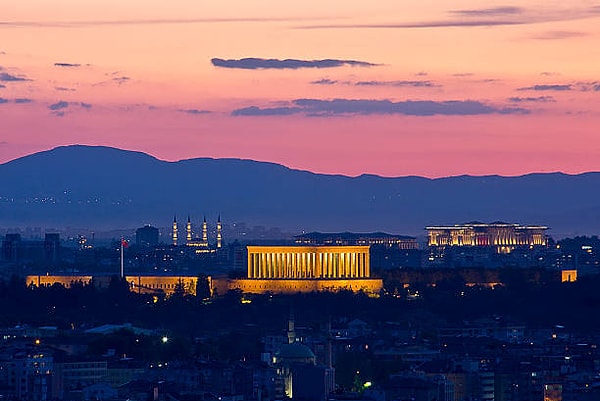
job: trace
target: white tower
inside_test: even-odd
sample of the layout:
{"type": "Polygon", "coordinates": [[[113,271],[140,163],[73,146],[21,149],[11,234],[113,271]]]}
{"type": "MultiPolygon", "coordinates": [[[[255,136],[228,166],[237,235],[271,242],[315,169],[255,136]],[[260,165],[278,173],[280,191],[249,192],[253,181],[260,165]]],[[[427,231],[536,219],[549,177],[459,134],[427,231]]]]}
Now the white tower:
{"type": "Polygon", "coordinates": [[[216,245],[217,249],[221,248],[222,246],[222,226],[221,222],[220,215],[219,213],[217,224],[217,241],[216,245]]]}
{"type": "Polygon", "coordinates": [[[208,246],[208,230],[207,225],[206,218],[204,215],[204,218],[202,226],[202,242],[203,246],[208,246]]]}
{"type": "Polygon", "coordinates": [[[172,237],[173,245],[175,246],[177,245],[178,237],[178,230],[176,218],[176,214],[174,217],[172,228],[172,237]]]}
{"type": "Polygon", "coordinates": [[[188,243],[192,241],[192,226],[190,218],[189,214],[186,226],[186,240],[188,243]]]}

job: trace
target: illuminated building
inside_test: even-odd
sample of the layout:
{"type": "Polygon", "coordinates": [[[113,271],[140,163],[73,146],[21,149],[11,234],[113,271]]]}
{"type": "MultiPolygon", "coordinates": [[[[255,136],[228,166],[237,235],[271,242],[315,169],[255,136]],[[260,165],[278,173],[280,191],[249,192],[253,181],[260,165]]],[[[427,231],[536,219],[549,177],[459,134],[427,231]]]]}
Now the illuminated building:
{"type": "MultiPolygon", "coordinates": [[[[129,283],[131,291],[143,294],[163,294],[168,296],[178,291],[191,295],[196,295],[198,280],[198,276],[157,276],[136,275],[132,276],[125,276],[125,280],[129,283]]],[[[31,275],[26,277],[26,285],[39,287],[44,286],[51,286],[54,284],[62,284],[66,289],[76,284],[94,285],[99,288],[108,288],[112,277],[110,276],[92,276],[64,275],[60,276],[50,275],[31,275]]],[[[210,286],[210,276],[208,285],[210,286]]]]}
{"type": "Polygon", "coordinates": [[[532,225],[522,226],[518,224],[514,224],[498,222],[488,224],[476,222],[450,226],[430,226],[426,227],[428,234],[428,245],[431,247],[461,247],[465,246],[478,247],[495,247],[498,253],[509,253],[517,247],[547,246],[547,238],[545,232],[548,228],[544,226],[532,225]]]}
{"type": "Polygon", "coordinates": [[[369,246],[333,246],[329,247],[323,246],[306,247],[264,246],[248,246],[248,279],[313,278],[321,279],[326,278],[368,278],[370,275],[369,246]]]}
{"type": "Polygon", "coordinates": [[[247,279],[229,280],[228,289],[239,289],[244,292],[257,293],[287,293],[348,290],[376,293],[382,288],[382,280],[370,278],[369,246],[247,246],[248,262],[247,279]]]}
{"type": "Polygon", "coordinates": [[[380,232],[370,233],[353,233],[349,232],[335,233],[328,233],[312,232],[296,236],[294,241],[299,245],[339,245],[348,246],[359,245],[368,246],[379,245],[388,248],[392,248],[406,250],[418,249],[418,244],[415,237],[388,234],[380,232]]]}
{"type": "Polygon", "coordinates": [[[567,270],[562,270],[561,273],[561,282],[573,282],[577,281],[577,270],[575,269],[571,269],[567,270]]]}
{"type": "Polygon", "coordinates": [[[552,384],[544,384],[544,388],[543,399],[545,401],[562,401],[563,399],[562,394],[563,392],[562,385],[558,383],[554,383],[552,384]]]}

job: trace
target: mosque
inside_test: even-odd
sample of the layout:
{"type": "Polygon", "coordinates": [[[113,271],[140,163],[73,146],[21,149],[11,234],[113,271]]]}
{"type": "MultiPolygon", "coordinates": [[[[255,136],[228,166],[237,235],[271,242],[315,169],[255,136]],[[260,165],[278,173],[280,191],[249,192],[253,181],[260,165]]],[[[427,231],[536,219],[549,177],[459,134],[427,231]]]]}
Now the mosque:
{"type": "MultiPolygon", "coordinates": [[[[185,228],[185,245],[196,249],[196,253],[202,253],[214,251],[215,249],[210,249],[208,238],[208,227],[205,215],[202,223],[201,236],[195,235],[193,229],[192,223],[189,214],[185,228]]],[[[215,247],[217,250],[222,248],[222,229],[221,216],[219,215],[217,220],[216,229],[216,242],[215,247]]],[[[179,245],[179,230],[176,216],[174,216],[171,235],[172,243],[175,247],[179,245]]]]}
{"type": "Polygon", "coordinates": [[[293,311],[288,321],[287,343],[282,344],[273,356],[272,364],[276,369],[278,382],[280,380],[278,399],[289,398],[304,400],[324,400],[335,388],[335,370],[332,366],[332,360],[330,339],[327,337],[327,349],[324,364],[318,365],[314,352],[306,345],[299,341],[296,335],[293,311]]]}

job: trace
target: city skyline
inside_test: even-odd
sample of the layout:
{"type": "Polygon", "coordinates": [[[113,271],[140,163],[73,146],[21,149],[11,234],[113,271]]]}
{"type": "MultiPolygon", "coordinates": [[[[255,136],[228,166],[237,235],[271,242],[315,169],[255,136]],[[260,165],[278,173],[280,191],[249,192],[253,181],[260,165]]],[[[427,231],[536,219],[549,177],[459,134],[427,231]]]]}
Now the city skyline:
{"type": "Polygon", "coordinates": [[[43,150],[70,144],[102,145],[140,151],[171,161],[200,157],[237,158],[267,161],[318,173],[356,175],[366,173],[388,176],[520,175],[535,172],[559,171],[571,174],[600,170],[596,156],[600,148],[594,128],[600,124],[600,81],[594,68],[600,61],[600,52],[594,48],[599,35],[600,3],[583,0],[569,3],[532,1],[491,3],[473,0],[409,4],[387,1],[374,5],[358,1],[290,4],[266,0],[250,3],[231,0],[209,5],[181,0],[169,3],[59,1],[52,3],[29,0],[1,7],[0,32],[9,39],[0,47],[0,116],[4,126],[0,140],[0,163],[43,150]]]}

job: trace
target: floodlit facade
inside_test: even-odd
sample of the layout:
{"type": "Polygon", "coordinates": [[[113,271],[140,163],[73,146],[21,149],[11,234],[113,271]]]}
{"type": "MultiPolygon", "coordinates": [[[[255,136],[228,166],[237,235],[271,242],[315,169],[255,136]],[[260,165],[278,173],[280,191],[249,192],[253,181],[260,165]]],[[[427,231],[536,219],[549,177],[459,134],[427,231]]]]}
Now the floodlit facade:
{"type": "Polygon", "coordinates": [[[328,278],[368,278],[370,274],[369,246],[288,247],[277,246],[273,247],[255,246],[248,246],[248,278],[265,279],[278,279],[285,278],[289,279],[328,278]]]}
{"type": "Polygon", "coordinates": [[[428,243],[429,247],[456,246],[497,247],[499,252],[509,251],[516,247],[547,246],[546,226],[530,225],[523,226],[518,224],[514,224],[499,222],[487,224],[476,222],[449,226],[430,226],[426,227],[428,234],[428,243]]]}
{"type": "Polygon", "coordinates": [[[247,279],[232,280],[228,282],[228,289],[238,289],[244,292],[259,293],[271,292],[276,293],[289,293],[323,291],[334,291],[347,290],[356,292],[363,291],[370,293],[378,293],[382,287],[382,280],[370,278],[369,246],[248,246],[248,264],[247,279]]]}
{"type": "MultiPolygon", "coordinates": [[[[123,277],[129,284],[131,291],[144,294],[154,294],[161,293],[168,296],[178,291],[182,291],[187,294],[192,295],[196,295],[196,290],[198,283],[198,277],[194,276],[162,276],[137,275],[123,277]]],[[[108,288],[113,277],[99,275],[95,276],[61,275],[31,275],[26,277],[26,285],[39,287],[44,286],[51,286],[55,284],[60,284],[66,288],[70,288],[74,285],[88,285],[92,284],[99,288],[108,288]]],[[[210,276],[209,279],[208,277],[210,287],[210,276]]]]}

